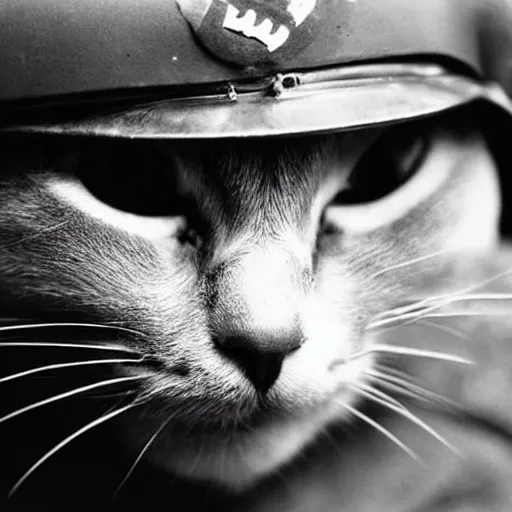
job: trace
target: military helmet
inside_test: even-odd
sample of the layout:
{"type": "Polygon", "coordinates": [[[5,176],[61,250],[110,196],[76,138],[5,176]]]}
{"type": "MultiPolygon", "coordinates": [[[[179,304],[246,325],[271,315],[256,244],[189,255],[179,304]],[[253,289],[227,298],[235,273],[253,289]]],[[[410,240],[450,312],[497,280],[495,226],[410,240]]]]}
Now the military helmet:
{"type": "Polygon", "coordinates": [[[512,4],[507,0],[281,0],[8,0],[0,4],[0,121],[2,130],[42,133],[94,135],[135,138],[204,138],[266,136],[346,130],[427,116],[479,100],[490,102],[506,112],[512,111],[508,95],[512,90],[512,4]]]}

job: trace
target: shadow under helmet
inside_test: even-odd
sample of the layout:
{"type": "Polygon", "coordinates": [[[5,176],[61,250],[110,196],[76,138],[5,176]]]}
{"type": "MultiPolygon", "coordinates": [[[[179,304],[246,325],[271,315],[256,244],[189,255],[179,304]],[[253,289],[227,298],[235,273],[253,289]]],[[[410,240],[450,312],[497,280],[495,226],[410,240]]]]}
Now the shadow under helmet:
{"type": "Polygon", "coordinates": [[[74,134],[137,138],[207,138],[264,136],[335,131],[395,122],[427,116],[479,100],[490,102],[506,113],[512,111],[508,95],[512,90],[512,3],[508,0],[271,0],[6,0],[0,4],[0,121],[2,130],[42,133],[74,134]]]}

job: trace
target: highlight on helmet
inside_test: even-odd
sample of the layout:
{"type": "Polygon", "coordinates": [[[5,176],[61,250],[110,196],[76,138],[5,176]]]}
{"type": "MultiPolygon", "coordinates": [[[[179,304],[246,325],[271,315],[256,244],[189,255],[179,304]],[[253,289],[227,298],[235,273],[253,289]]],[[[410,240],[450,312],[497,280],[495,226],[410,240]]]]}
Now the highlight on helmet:
{"type": "Polygon", "coordinates": [[[342,130],[421,117],[482,99],[509,111],[511,106],[505,90],[510,88],[505,64],[512,45],[506,43],[512,38],[503,20],[512,18],[510,4],[503,0],[431,0],[427,3],[404,0],[368,0],[364,2],[345,0],[149,0],[145,2],[101,2],[97,0],[19,0],[0,5],[0,103],[4,130],[146,138],[198,138],[264,136],[342,130]]]}

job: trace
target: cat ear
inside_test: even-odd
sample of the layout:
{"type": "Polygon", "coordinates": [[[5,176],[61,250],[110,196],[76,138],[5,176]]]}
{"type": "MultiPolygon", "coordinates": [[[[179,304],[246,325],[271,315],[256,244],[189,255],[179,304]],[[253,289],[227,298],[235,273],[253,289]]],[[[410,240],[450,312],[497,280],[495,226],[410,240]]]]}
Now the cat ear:
{"type": "Polygon", "coordinates": [[[481,3],[477,24],[480,57],[486,78],[500,82],[502,86],[510,97],[512,94],[512,0],[486,0],[481,3]]]}

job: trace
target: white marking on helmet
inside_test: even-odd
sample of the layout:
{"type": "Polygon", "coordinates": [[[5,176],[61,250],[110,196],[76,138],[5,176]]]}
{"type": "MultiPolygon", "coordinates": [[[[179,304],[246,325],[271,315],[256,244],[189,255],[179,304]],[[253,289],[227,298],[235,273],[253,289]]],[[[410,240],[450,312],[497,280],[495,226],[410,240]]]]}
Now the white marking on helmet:
{"type": "Polygon", "coordinates": [[[297,27],[301,25],[304,21],[311,13],[314,9],[316,5],[316,0],[291,0],[288,8],[288,12],[290,12],[294,19],[297,27]]]}
{"type": "Polygon", "coordinates": [[[267,18],[262,21],[259,25],[256,25],[257,13],[252,9],[248,9],[243,16],[239,16],[240,10],[228,3],[223,25],[223,28],[242,34],[249,38],[253,38],[264,44],[267,48],[269,52],[273,52],[283,45],[288,40],[290,33],[289,29],[282,25],[272,34],[273,25],[272,21],[267,18]]]}

